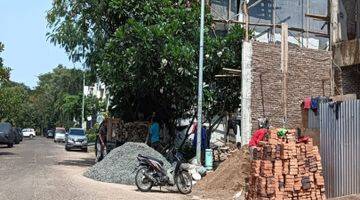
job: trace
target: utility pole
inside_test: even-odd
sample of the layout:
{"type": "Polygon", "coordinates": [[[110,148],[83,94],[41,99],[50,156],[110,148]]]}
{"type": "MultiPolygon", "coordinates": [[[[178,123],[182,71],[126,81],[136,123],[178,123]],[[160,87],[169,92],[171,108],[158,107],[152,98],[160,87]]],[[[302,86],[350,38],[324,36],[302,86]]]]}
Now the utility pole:
{"type": "Polygon", "coordinates": [[[273,0],[272,7],[272,29],[271,38],[271,42],[276,43],[275,34],[276,36],[276,0],[273,0]]]}
{"type": "Polygon", "coordinates": [[[81,125],[82,129],[85,129],[84,124],[85,118],[84,113],[85,115],[84,111],[85,107],[84,109],[85,105],[85,70],[83,73],[83,88],[82,103],[82,110],[81,125]]]}
{"type": "Polygon", "coordinates": [[[200,34],[199,55],[199,67],[198,88],[198,100],[197,119],[198,117],[197,124],[197,137],[196,156],[197,164],[201,164],[201,139],[202,139],[201,135],[202,129],[202,109],[203,89],[203,69],[204,39],[204,28],[205,8],[205,0],[201,0],[201,8],[200,29],[200,34]]]}

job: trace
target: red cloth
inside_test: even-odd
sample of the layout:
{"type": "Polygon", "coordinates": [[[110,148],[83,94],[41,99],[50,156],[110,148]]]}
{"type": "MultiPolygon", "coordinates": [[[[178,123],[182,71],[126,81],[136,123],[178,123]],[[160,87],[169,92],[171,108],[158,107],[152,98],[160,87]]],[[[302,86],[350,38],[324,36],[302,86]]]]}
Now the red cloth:
{"type": "Polygon", "coordinates": [[[263,140],[264,137],[267,132],[267,129],[260,129],[254,132],[252,137],[249,143],[249,147],[256,146],[257,146],[258,143],[262,140],[263,140]]]}
{"type": "Polygon", "coordinates": [[[306,99],[305,97],[304,104],[304,109],[310,109],[311,107],[311,97],[307,97],[306,99]]]}

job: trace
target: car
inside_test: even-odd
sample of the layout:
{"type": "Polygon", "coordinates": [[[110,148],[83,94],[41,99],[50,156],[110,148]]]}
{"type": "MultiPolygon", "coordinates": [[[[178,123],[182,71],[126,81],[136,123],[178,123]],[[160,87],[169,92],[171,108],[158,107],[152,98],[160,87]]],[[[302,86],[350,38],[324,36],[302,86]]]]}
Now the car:
{"type": "Polygon", "coordinates": [[[20,136],[20,142],[23,141],[23,134],[21,128],[16,128],[17,131],[20,136]]]}
{"type": "Polygon", "coordinates": [[[61,127],[57,127],[55,130],[54,142],[65,142],[66,129],[61,127]]]}
{"type": "Polygon", "coordinates": [[[68,134],[66,138],[65,145],[65,150],[68,151],[74,148],[80,149],[86,152],[87,152],[87,138],[84,129],[78,128],[70,128],[68,134]]]}
{"type": "Polygon", "coordinates": [[[54,130],[48,130],[46,136],[48,138],[54,138],[55,132],[54,130]]]}
{"type": "Polygon", "coordinates": [[[13,130],[15,134],[15,144],[19,144],[22,140],[23,137],[22,134],[21,130],[17,129],[18,128],[13,128],[13,130]]]}
{"type": "Polygon", "coordinates": [[[23,137],[29,137],[31,139],[35,137],[36,135],[36,133],[34,129],[32,128],[27,128],[22,130],[23,137]]]}
{"type": "Polygon", "coordinates": [[[13,146],[15,142],[15,133],[13,129],[11,124],[6,122],[2,123],[0,123],[0,144],[6,144],[9,148],[13,147],[13,146]]]}

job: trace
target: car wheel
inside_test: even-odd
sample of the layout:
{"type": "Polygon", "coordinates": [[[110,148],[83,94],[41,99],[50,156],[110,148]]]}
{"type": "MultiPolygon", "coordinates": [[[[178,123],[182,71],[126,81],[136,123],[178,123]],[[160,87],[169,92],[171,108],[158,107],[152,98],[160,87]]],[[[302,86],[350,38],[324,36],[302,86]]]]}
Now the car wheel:
{"type": "Polygon", "coordinates": [[[67,147],[66,148],[65,146],[65,150],[68,151],[71,149],[67,147]]]}
{"type": "Polygon", "coordinates": [[[8,149],[9,148],[12,148],[14,144],[12,143],[11,143],[7,144],[8,149]]]}
{"type": "Polygon", "coordinates": [[[88,150],[89,149],[85,148],[81,150],[84,152],[88,152],[88,150]]]}

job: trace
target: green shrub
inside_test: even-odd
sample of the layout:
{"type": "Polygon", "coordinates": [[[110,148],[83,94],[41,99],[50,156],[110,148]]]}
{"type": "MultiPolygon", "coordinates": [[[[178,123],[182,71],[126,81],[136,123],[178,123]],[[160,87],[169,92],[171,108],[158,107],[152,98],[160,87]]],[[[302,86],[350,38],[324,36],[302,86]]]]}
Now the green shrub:
{"type": "Polygon", "coordinates": [[[94,128],[87,130],[86,133],[88,141],[89,142],[95,142],[98,130],[95,126],[94,128]]]}

